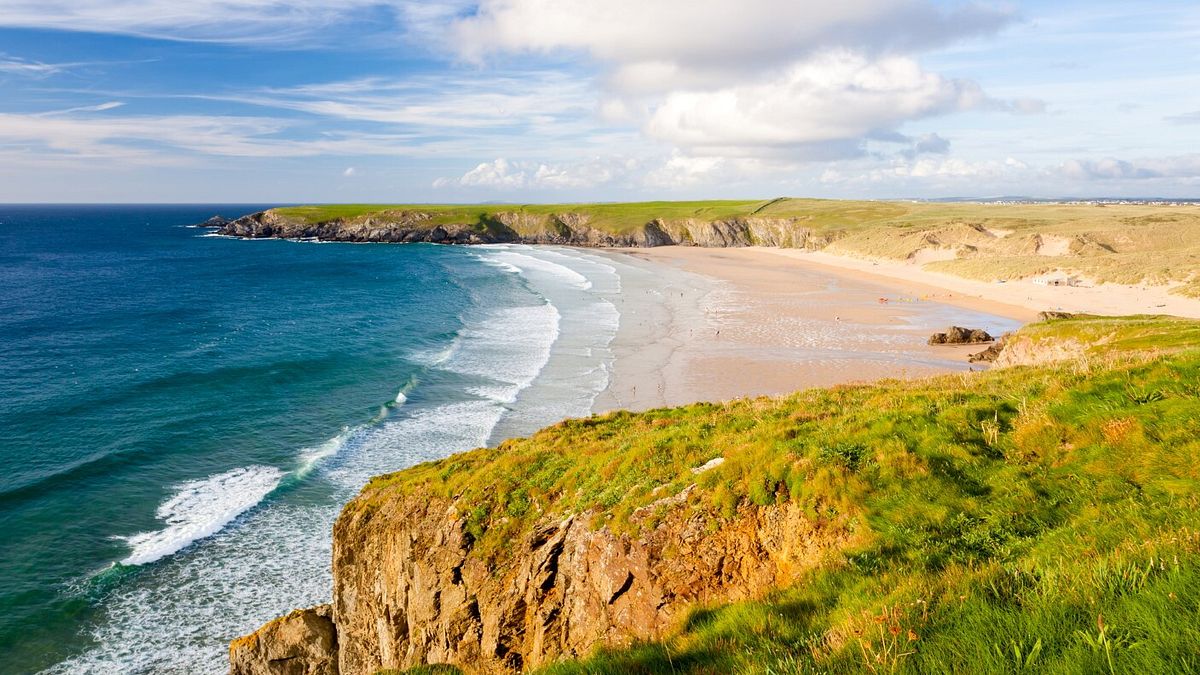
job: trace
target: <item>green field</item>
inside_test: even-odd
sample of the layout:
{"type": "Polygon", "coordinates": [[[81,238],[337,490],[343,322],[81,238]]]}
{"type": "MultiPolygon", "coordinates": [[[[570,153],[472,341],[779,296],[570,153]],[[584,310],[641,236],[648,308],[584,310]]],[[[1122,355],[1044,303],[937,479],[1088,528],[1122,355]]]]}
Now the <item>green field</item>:
{"type": "Polygon", "coordinates": [[[1171,284],[1178,293],[1200,297],[1200,206],[933,203],[818,200],[784,198],[754,201],[647,202],[617,204],[451,205],[324,205],[280,208],[278,214],[310,222],[349,220],[406,211],[432,214],[427,227],[460,222],[487,228],[501,214],[522,216],[515,228],[519,234],[552,229],[556,218],[567,214],[584,219],[590,227],[614,234],[630,234],[653,220],[709,222],[734,219],[759,218],[787,221],[788,226],[823,234],[831,253],[911,261],[930,269],[987,281],[1025,278],[1057,271],[1078,275],[1095,282],[1171,284]]]}
{"type": "Polygon", "coordinates": [[[739,509],[789,502],[803,506],[816,524],[848,532],[847,543],[830,549],[799,583],[756,600],[694,608],[665,638],[546,668],[549,673],[1063,672],[1136,673],[1200,671],[1200,404],[1200,322],[1162,317],[1078,318],[1031,325],[1017,335],[1036,341],[1083,340],[1095,345],[1080,359],[1061,364],[806,391],[786,396],[569,420],[525,438],[374,479],[367,494],[426,492],[457,499],[476,539],[476,553],[502,567],[511,541],[545,519],[591,511],[594,524],[635,535],[657,521],[630,517],[633,510],[697,484],[680,508],[705,517],[715,529],[738,517],[739,509]],[[716,457],[726,462],[697,476],[692,469],[716,457]]]}

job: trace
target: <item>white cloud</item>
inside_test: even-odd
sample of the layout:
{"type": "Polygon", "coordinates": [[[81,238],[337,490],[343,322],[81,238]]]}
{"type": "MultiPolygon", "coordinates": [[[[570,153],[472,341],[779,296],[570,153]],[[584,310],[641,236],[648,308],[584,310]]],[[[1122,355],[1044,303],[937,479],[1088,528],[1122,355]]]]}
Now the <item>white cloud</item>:
{"type": "Polygon", "coordinates": [[[526,172],[511,164],[505,158],[498,158],[492,162],[481,163],[463,175],[457,182],[461,185],[469,187],[479,187],[516,188],[523,187],[526,182],[526,172]]]}
{"type": "Polygon", "coordinates": [[[436,188],[458,187],[506,189],[537,188],[557,189],[576,188],[591,188],[609,184],[629,177],[640,168],[641,163],[634,159],[618,157],[598,157],[586,161],[571,163],[554,163],[523,161],[513,161],[503,158],[481,163],[458,178],[437,178],[432,185],[436,188]]]}
{"type": "Polygon", "coordinates": [[[951,145],[950,141],[935,133],[931,133],[924,135],[917,139],[913,147],[914,154],[948,154],[951,145]]]}
{"type": "Polygon", "coordinates": [[[678,85],[699,70],[711,75],[783,65],[825,48],[849,48],[876,53],[922,49],[945,44],[966,36],[993,32],[1014,19],[1013,12],[970,3],[948,12],[925,0],[843,0],[836,2],[744,0],[483,0],[475,14],[456,23],[457,43],[467,56],[478,58],[495,51],[524,51],[581,50],[600,60],[618,65],[618,78],[627,78],[628,83],[678,85]]]}
{"type": "Polygon", "coordinates": [[[1067,179],[1079,181],[1119,181],[1159,179],[1191,179],[1200,178],[1200,154],[1188,154],[1169,157],[1128,160],[1113,158],[1067,160],[1057,167],[1057,172],[1067,179]]]}
{"type": "Polygon", "coordinates": [[[112,101],[94,105],[74,107],[62,110],[42,112],[37,115],[45,117],[47,116],[64,115],[73,113],[86,112],[102,112],[122,107],[126,104],[120,101],[112,101]]]}
{"type": "Polygon", "coordinates": [[[1075,159],[1053,164],[1035,165],[1010,157],[1003,160],[966,160],[952,157],[936,158],[895,159],[886,166],[875,166],[863,161],[846,162],[826,167],[816,179],[820,184],[832,190],[855,194],[891,195],[924,194],[971,197],[1006,194],[1052,197],[1077,196],[1145,196],[1163,193],[1177,193],[1181,187],[1200,185],[1200,153],[1175,156],[1126,160],[1117,158],[1075,159]]]}
{"type": "Polygon", "coordinates": [[[672,92],[654,112],[646,126],[647,134],[689,151],[739,155],[787,154],[801,158],[825,159],[859,153],[859,143],[873,132],[894,129],[907,120],[977,107],[988,99],[975,83],[948,79],[925,71],[911,58],[893,56],[873,61],[857,54],[841,51],[823,54],[792,66],[779,77],[763,82],[708,91],[672,92]]]}
{"type": "Polygon", "coordinates": [[[649,172],[645,178],[645,184],[652,187],[673,188],[678,188],[691,186],[712,181],[727,165],[727,160],[720,157],[691,157],[676,152],[659,167],[649,172]]]}
{"type": "Polygon", "coordinates": [[[63,67],[56,64],[51,64],[0,55],[0,73],[38,78],[52,75],[62,71],[63,67]]]}
{"type": "Polygon", "coordinates": [[[265,117],[177,115],[144,116],[80,116],[60,111],[54,114],[0,114],[0,146],[10,150],[33,151],[47,161],[67,159],[116,160],[142,163],[177,162],[181,151],[186,154],[222,157],[292,157],[415,154],[405,135],[350,132],[326,133],[306,139],[290,137],[284,134],[295,131],[295,121],[265,117]]]}
{"type": "Polygon", "coordinates": [[[835,3],[763,0],[482,0],[477,12],[454,23],[454,42],[466,58],[482,62],[492,55],[511,53],[583,54],[599,64],[605,74],[600,83],[607,91],[596,111],[602,121],[639,126],[647,136],[681,152],[681,156],[776,160],[830,161],[863,154],[868,140],[892,134],[909,121],[977,108],[1030,114],[1045,107],[1036,99],[993,100],[973,81],[946,77],[922,68],[915,54],[974,36],[991,34],[1015,20],[1014,11],[975,3],[950,6],[929,0],[847,0],[835,3]]]}
{"type": "Polygon", "coordinates": [[[985,196],[980,190],[987,192],[1005,186],[1021,185],[1035,179],[1042,172],[1017,159],[1010,157],[1003,160],[983,160],[973,161],[949,157],[940,158],[921,157],[892,160],[888,166],[875,166],[853,163],[826,168],[817,179],[822,185],[881,193],[900,194],[925,191],[931,188],[949,196],[985,196]]]}
{"type": "Polygon", "coordinates": [[[586,82],[555,71],[526,71],[521,73],[493,72],[477,75],[416,76],[402,79],[375,77],[274,89],[231,95],[205,95],[197,98],[226,100],[347,120],[399,125],[420,125],[442,128],[478,129],[527,125],[549,125],[590,115],[595,105],[595,97],[586,82]]]}
{"type": "Polygon", "coordinates": [[[1170,123],[1183,125],[1186,124],[1200,124],[1200,110],[1191,112],[1168,116],[1163,119],[1170,123]]]}
{"type": "Polygon", "coordinates": [[[384,27],[388,31],[427,37],[437,27],[442,27],[471,4],[465,0],[41,0],[0,0],[0,26],[120,34],[175,40],[289,45],[310,44],[315,40],[328,39],[336,26],[378,25],[382,16],[395,15],[400,22],[384,27]]]}

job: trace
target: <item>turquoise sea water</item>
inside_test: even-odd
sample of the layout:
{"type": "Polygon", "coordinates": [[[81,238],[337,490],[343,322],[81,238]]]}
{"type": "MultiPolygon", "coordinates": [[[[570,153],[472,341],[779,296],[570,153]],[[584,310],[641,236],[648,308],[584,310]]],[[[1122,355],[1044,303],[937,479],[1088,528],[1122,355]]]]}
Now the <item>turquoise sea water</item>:
{"type": "Polygon", "coordinates": [[[0,206],[0,664],[0,672],[221,672],[227,640],[290,608],[328,601],[329,530],[339,507],[371,476],[538,428],[564,416],[586,414],[608,378],[620,280],[603,258],[579,252],[502,247],[379,246],[231,240],[186,227],[217,212],[237,216],[257,206],[0,206]]]}

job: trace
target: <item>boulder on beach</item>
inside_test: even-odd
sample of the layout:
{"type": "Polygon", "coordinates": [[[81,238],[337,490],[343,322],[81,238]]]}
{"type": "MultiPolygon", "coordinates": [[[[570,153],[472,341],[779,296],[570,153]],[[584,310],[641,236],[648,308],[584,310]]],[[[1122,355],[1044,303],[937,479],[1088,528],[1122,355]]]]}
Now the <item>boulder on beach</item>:
{"type": "Polygon", "coordinates": [[[929,338],[928,345],[954,345],[987,343],[993,341],[993,337],[982,329],[973,329],[953,326],[946,332],[936,333],[929,338]]]}

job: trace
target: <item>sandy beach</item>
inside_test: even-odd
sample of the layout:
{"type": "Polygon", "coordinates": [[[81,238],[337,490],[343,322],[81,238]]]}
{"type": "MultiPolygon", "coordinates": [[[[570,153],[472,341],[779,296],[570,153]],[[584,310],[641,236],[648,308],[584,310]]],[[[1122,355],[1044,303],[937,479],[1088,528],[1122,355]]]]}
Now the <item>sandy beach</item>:
{"type": "Polygon", "coordinates": [[[922,293],[924,297],[967,307],[984,308],[1027,318],[1041,311],[1050,310],[1117,316],[1144,314],[1161,314],[1200,319],[1200,299],[1171,294],[1171,285],[1135,285],[1107,284],[1072,286],[1051,286],[1039,285],[1028,279],[1014,280],[1003,283],[989,283],[923,269],[920,265],[890,260],[877,260],[842,256],[820,251],[765,247],[750,249],[801,263],[813,269],[822,269],[832,273],[873,280],[922,293]]]}
{"type": "Polygon", "coordinates": [[[726,400],[743,396],[780,394],[811,387],[969,370],[967,355],[982,347],[930,347],[926,342],[930,334],[953,324],[984,328],[998,335],[1032,319],[1037,313],[1021,306],[972,297],[947,297],[944,289],[820,266],[758,248],[720,249],[685,247],[662,247],[605,252],[622,274],[622,323],[613,347],[616,360],[609,387],[596,402],[597,411],[626,408],[635,410],[707,400],[726,400]]]}

